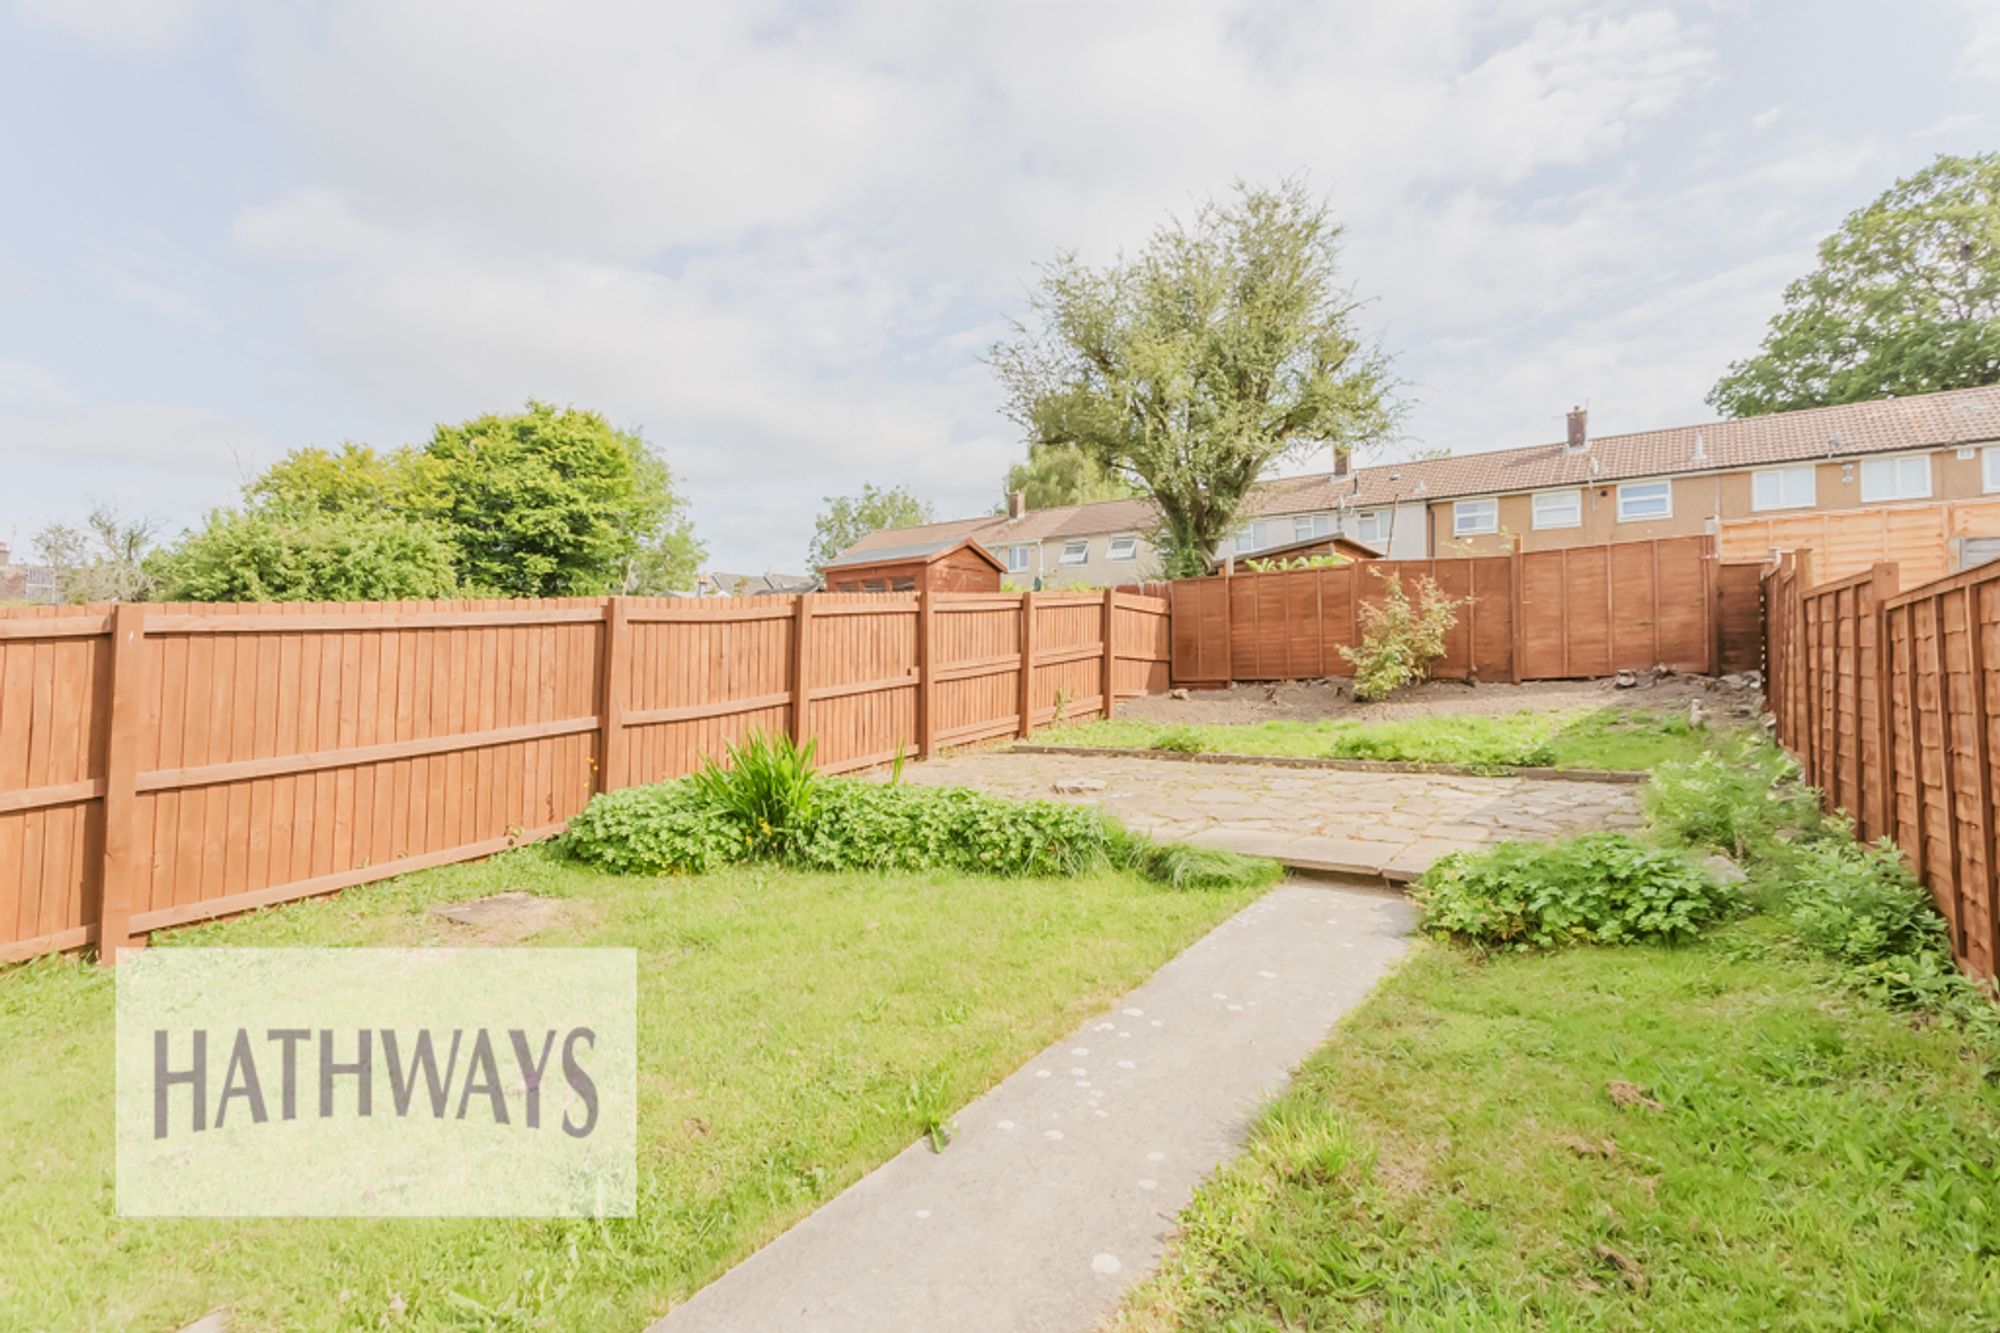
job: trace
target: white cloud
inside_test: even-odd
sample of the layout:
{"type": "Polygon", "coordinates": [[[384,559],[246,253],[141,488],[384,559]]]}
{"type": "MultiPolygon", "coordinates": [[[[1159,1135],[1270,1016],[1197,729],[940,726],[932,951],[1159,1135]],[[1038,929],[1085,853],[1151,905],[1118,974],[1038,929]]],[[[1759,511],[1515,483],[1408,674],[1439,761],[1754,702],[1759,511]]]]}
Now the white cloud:
{"type": "MultiPolygon", "coordinates": [[[[1235,181],[1300,176],[1329,195],[1348,227],[1350,272],[1413,389],[1412,434],[1464,450],[1550,436],[1570,400],[1590,396],[1604,431],[1686,420],[1728,359],[1752,349],[1784,283],[1809,263],[1810,225],[1827,225],[1911,127],[1886,115],[1874,138],[1793,141],[1797,126],[1824,124],[1810,98],[1729,83],[1769,53],[1720,51],[1749,28],[1743,6],[1646,0],[1416,0],[1369,6],[1268,2],[917,7],[885,0],[812,8],[765,0],[727,7],[542,0],[372,0],[208,11],[187,1],[135,20],[134,50],[188,49],[205,12],[232,14],[251,104],[242,111],[280,163],[233,202],[231,273],[220,274],[120,233],[77,261],[103,297],[189,322],[225,310],[220,347],[245,307],[266,312],[289,411],[248,429],[227,396],[179,410],[40,400],[31,410],[69,448],[180,448],[218,477],[234,440],[257,459],[362,421],[383,445],[532,395],[598,407],[660,443],[697,500],[697,521],[721,565],[796,564],[820,495],[907,480],[949,513],[985,508],[1016,443],[980,354],[1019,307],[1035,263],[1071,246],[1093,263],[1140,244],[1164,215],[1235,181]]],[[[34,3],[38,21],[115,44],[117,6],[34,3]]],[[[25,390],[0,362],[0,405],[25,390]]]]}

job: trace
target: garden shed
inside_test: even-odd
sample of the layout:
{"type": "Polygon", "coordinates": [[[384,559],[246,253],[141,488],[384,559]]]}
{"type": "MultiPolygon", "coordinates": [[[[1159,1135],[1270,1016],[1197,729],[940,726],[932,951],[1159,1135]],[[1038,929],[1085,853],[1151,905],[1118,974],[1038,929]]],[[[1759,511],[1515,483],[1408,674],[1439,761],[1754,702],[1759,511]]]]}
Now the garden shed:
{"type": "Polygon", "coordinates": [[[1004,568],[999,559],[972,538],[892,547],[878,547],[838,559],[824,569],[825,588],[833,592],[929,591],[934,592],[999,592],[1004,568]]]}

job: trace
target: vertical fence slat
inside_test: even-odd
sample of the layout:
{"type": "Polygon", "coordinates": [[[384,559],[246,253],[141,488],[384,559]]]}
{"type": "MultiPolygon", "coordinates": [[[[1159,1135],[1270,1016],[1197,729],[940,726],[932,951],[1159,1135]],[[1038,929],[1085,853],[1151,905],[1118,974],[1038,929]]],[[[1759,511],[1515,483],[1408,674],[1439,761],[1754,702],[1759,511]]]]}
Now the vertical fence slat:
{"type": "Polygon", "coordinates": [[[100,960],[114,962],[119,949],[137,945],[129,926],[140,870],[140,832],[137,816],[135,782],[145,716],[149,648],[145,635],[146,606],[129,602],[113,608],[109,644],[108,724],[105,729],[104,792],[100,805],[102,858],[99,870],[99,913],[98,948],[100,960]]]}

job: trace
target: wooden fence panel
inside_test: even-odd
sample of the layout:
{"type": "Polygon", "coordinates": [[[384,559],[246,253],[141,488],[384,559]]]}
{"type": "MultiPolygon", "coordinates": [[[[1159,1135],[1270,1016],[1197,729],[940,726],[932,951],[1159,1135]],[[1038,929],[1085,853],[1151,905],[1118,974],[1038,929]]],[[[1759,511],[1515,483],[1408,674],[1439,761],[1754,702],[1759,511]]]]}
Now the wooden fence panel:
{"type": "MultiPolygon", "coordinates": [[[[1441,678],[1494,680],[1590,677],[1663,663],[1683,672],[1708,672],[1716,661],[1720,604],[1710,538],[1694,537],[1496,556],[1361,562],[1335,568],[1242,573],[1173,583],[1173,680],[1180,684],[1216,684],[1231,680],[1276,680],[1352,674],[1342,650],[1359,643],[1361,608],[1380,603],[1384,581],[1394,575],[1410,590],[1417,579],[1432,578],[1448,595],[1470,599],[1446,639],[1446,653],[1433,672],[1441,678]]],[[[1731,585],[1756,609],[1754,575],[1731,585]]],[[[1734,641],[1740,653],[1746,634],[1755,649],[1755,625],[1738,624],[1734,641]]]]}
{"type": "Polygon", "coordinates": [[[1795,754],[1828,808],[1852,814],[1864,838],[1891,837],[1931,893],[1947,922],[1954,955],[1975,976],[1992,977],[2000,960],[2000,876],[1996,876],[1993,713],[2000,700],[1994,665],[2000,650],[2000,568],[1986,567],[1898,592],[1898,567],[1888,564],[1829,583],[1811,584],[1811,553],[1788,553],[1765,578],[1767,697],[1781,743],[1795,754]]]}
{"type": "Polygon", "coordinates": [[[84,946],[105,932],[105,942],[493,852],[556,831],[598,791],[683,775],[757,730],[813,737],[822,768],[836,772],[1020,730],[1022,681],[1031,682],[1033,721],[1108,713],[1115,699],[1165,687],[1172,641],[1166,600],[1123,592],[1033,595],[816,595],[709,602],[645,598],[266,605],[27,608],[0,611],[0,960],[84,946]]]}
{"type": "Polygon", "coordinates": [[[1765,566],[1751,563],[1723,564],[1716,567],[1716,598],[1717,670],[1722,673],[1737,673],[1764,669],[1763,632],[1764,619],[1761,582],[1765,566]]]}

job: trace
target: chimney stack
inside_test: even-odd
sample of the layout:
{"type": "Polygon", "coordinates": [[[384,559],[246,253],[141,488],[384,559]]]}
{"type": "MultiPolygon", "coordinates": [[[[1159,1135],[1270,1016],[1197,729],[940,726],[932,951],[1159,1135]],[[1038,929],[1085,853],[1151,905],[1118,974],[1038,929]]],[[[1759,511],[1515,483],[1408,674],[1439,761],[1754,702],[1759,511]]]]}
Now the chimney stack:
{"type": "Polygon", "coordinates": [[[1026,514],[1025,492],[1021,490],[1011,490],[1007,496],[1007,515],[1010,520],[1019,520],[1026,514]]]}
{"type": "Polygon", "coordinates": [[[1566,452],[1578,453],[1588,448],[1587,422],[1587,410],[1579,406],[1571,409],[1567,415],[1567,425],[1566,452]]]}
{"type": "Polygon", "coordinates": [[[1349,450],[1342,446],[1335,446],[1333,453],[1333,464],[1332,475],[1337,478],[1344,478],[1349,474],[1350,460],[1349,450]]]}

